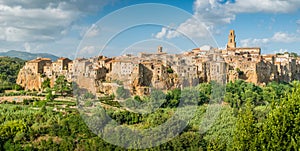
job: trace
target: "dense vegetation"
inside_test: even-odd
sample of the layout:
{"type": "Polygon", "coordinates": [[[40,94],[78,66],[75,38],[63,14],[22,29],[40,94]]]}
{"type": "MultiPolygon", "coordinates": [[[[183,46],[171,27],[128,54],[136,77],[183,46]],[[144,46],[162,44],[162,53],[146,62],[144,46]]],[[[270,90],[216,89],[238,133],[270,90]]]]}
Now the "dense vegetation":
{"type": "Polygon", "coordinates": [[[24,66],[25,62],[25,61],[18,58],[0,57],[0,92],[7,89],[18,89],[19,87],[15,84],[16,82],[17,76],[20,69],[24,66]]]}
{"type": "MultiPolygon", "coordinates": [[[[300,150],[300,82],[296,81],[288,84],[271,83],[264,87],[260,87],[240,80],[227,84],[223,99],[224,103],[212,102],[208,101],[213,99],[220,94],[215,94],[214,90],[222,86],[214,87],[213,83],[207,84],[201,84],[194,88],[193,92],[197,92],[197,100],[190,98],[186,103],[194,103],[198,105],[195,115],[188,123],[187,127],[180,134],[170,141],[148,150],[300,150]],[[203,122],[205,123],[205,114],[211,106],[216,110],[221,110],[212,126],[204,131],[203,122]]],[[[75,101],[59,101],[51,99],[45,101],[29,100],[20,104],[0,104],[0,150],[125,150],[123,148],[109,144],[93,133],[91,131],[85,123],[76,109],[70,108],[75,105],[75,101]],[[68,106],[62,107],[60,111],[53,111],[64,104],[68,106]]],[[[175,89],[165,94],[157,90],[153,91],[149,97],[142,97],[136,96],[129,98],[124,102],[118,102],[112,101],[113,96],[105,97],[95,101],[88,101],[82,105],[89,109],[100,102],[106,106],[105,109],[107,114],[118,123],[132,127],[143,129],[160,125],[173,116],[178,107],[183,96],[188,98],[188,94],[181,90],[175,89]],[[157,110],[150,114],[141,114],[128,111],[126,108],[135,108],[146,109],[147,105],[154,107],[161,106],[157,110]]],[[[63,83],[57,82],[57,91],[62,95],[70,90],[63,83]]],[[[122,87],[118,91],[120,98],[126,98],[126,91],[122,87]]],[[[93,95],[85,94],[84,98],[93,98],[93,95]]],[[[123,136],[119,136],[116,141],[123,136]]]]}

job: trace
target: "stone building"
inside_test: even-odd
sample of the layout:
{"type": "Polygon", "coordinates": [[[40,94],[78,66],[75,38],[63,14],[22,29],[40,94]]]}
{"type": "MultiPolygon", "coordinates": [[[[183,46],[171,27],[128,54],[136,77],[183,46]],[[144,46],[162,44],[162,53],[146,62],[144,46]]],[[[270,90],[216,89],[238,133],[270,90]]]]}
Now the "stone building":
{"type": "Polygon", "coordinates": [[[238,79],[242,79],[248,82],[253,82],[251,83],[257,84],[264,85],[272,81],[283,82],[290,82],[293,80],[299,80],[298,68],[299,64],[297,63],[296,58],[287,53],[285,54],[281,54],[261,55],[261,49],[253,47],[254,48],[237,48],[236,46],[235,37],[236,39],[235,32],[231,29],[228,40],[227,49],[222,51],[223,56],[228,66],[229,71],[227,73],[229,81],[232,81],[238,79]]]}
{"type": "Polygon", "coordinates": [[[210,48],[207,50],[202,50],[198,48],[179,54],[166,54],[160,45],[155,53],[140,53],[136,56],[132,55],[124,55],[111,58],[103,56],[92,57],[88,59],[82,58],[78,58],[73,61],[67,58],[60,58],[56,61],[52,63],[50,59],[40,58],[27,62],[25,66],[20,71],[17,82],[26,89],[30,89],[41,90],[41,83],[44,78],[50,78],[53,82],[58,75],[65,75],[69,81],[75,81],[80,87],[88,89],[89,91],[103,95],[108,95],[115,92],[118,87],[123,86],[127,89],[134,95],[146,95],[150,93],[152,88],[166,90],[195,86],[203,82],[208,82],[215,81],[223,84],[230,81],[241,79],[259,85],[265,85],[272,81],[283,82],[290,82],[293,80],[300,80],[300,58],[287,53],[281,54],[261,55],[261,49],[254,47],[241,48],[236,46],[236,37],[234,29],[229,31],[227,47],[223,50],[216,48],[210,48]]]}
{"type": "MultiPolygon", "coordinates": [[[[47,58],[38,58],[33,60],[32,60],[25,63],[25,65],[19,72],[16,82],[21,86],[25,88],[25,90],[37,90],[37,91],[41,90],[41,84],[43,80],[42,75],[44,75],[44,71],[46,71],[44,67],[50,64],[51,64],[51,59],[47,58]]],[[[49,71],[47,71],[47,72],[51,72],[49,71]]]]}
{"type": "Polygon", "coordinates": [[[42,68],[44,68],[43,74],[48,77],[52,77],[53,73],[52,64],[50,63],[46,63],[48,64],[44,64],[46,65],[42,68]]]}
{"type": "Polygon", "coordinates": [[[209,54],[208,55],[208,59],[205,63],[205,73],[206,73],[205,77],[207,78],[206,80],[207,82],[214,81],[219,82],[217,83],[225,84],[227,81],[227,76],[226,78],[227,70],[227,64],[224,60],[222,56],[220,51],[216,50],[215,50],[209,54]]]}
{"type": "Polygon", "coordinates": [[[244,48],[246,47],[240,48],[236,47],[236,43],[235,39],[236,37],[235,32],[234,30],[230,30],[230,32],[227,45],[227,49],[221,51],[224,56],[248,56],[246,57],[252,56],[250,57],[260,56],[261,52],[261,49],[256,47],[252,47],[244,48]]]}
{"type": "Polygon", "coordinates": [[[71,61],[70,59],[61,57],[62,58],[60,58],[56,61],[52,63],[52,70],[57,73],[63,72],[64,70],[67,71],[69,67],[68,66],[71,61]]]}
{"type": "Polygon", "coordinates": [[[51,59],[47,58],[37,58],[37,59],[26,62],[25,67],[27,69],[32,71],[32,72],[37,74],[38,73],[42,74],[44,71],[44,66],[47,64],[51,63],[51,59]]]}
{"type": "MultiPolygon", "coordinates": [[[[67,58],[59,58],[57,61],[53,62],[48,58],[38,58],[33,60],[26,62],[25,66],[21,69],[18,75],[17,82],[17,84],[21,85],[23,87],[27,90],[42,90],[42,83],[45,79],[49,78],[50,80],[50,85],[53,86],[57,77],[60,75],[63,75],[67,77],[69,75],[68,68],[68,64],[71,60],[67,58]]],[[[71,80],[72,79],[68,80],[71,81],[71,80]]]]}

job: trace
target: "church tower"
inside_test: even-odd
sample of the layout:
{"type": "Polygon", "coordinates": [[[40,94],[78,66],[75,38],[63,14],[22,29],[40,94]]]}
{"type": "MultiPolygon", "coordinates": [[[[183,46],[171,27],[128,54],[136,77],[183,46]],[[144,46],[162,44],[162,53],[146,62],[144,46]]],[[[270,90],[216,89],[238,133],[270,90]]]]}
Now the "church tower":
{"type": "Polygon", "coordinates": [[[162,53],[163,51],[162,52],[163,48],[162,46],[158,46],[157,53],[162,53]]]}
{"type": "Polygon", "coordinates": [[[234,30],[230,30],[230,35],[229,33],[227,48],[236,48],[236,44],[235,39],[236,35],[235,37],[235,31],[234,30]]]}

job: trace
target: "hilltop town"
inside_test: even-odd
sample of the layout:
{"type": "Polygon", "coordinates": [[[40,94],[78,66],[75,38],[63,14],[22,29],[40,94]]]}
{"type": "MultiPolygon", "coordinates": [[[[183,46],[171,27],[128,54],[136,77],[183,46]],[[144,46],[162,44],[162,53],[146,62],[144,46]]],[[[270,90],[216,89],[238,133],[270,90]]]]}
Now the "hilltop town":
{"type": "Polygon", "coordinates": [[[27,90],[35,90],[40,91],[42,88],[42,82],[48,78],[51,80],[51,87],[56,79],[59,75],[64,75],[68,81],[77,83],[80,87],[88,89],[89,91],[103,95],[108,95],[114,93],[118,87],[123,86],[135,95],[148,95],[151,87],[164,90],[194,86],[204,82],[216,81],[221,83],[225,83],[239,79],[259,85],[265,85],[270,82],[274,81],[281,82],[290,82],[294,80],[300,80],[300,57],[289,53],[262,55],[261,48],[241,48],[236,46],[236,38],[235,31],[231,30],[228,37],[227,49],[212,48],[209,50],[203,50],[199,48],[180,54],[168,54],[164,52],[162,47],[159,46],[156,53],[140,53],[137,55],[125,55],[111,58],[103,56],[97,56],[89,59],[83,58],[79,58],[72,60],[65,58],[60,58],[54,62],[47,58],[39,58],[26,62],[26,64],[20,71],[16,82],[27,90]]]}

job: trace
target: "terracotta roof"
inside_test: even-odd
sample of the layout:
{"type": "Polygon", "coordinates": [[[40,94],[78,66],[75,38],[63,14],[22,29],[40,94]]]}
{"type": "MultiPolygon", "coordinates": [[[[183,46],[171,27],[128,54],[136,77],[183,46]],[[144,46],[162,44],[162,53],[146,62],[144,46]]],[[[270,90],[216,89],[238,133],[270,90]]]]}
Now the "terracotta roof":
{"type": "Polygon", "coordinates": [[[49,58],[39,58],[32,60],[28,61],[28,63],[37,63],[41,61],[51,61],[51,59],[49,58]]]}
{"type": "Polygon", "coordinates": [[[47,60],[51,61],[51,59],[49,58],[39,58],[42,60],[47,60]]]}

